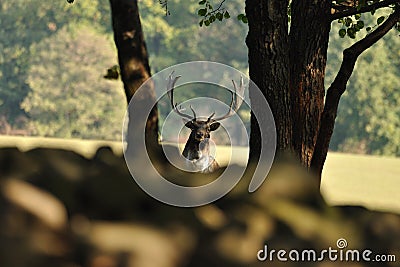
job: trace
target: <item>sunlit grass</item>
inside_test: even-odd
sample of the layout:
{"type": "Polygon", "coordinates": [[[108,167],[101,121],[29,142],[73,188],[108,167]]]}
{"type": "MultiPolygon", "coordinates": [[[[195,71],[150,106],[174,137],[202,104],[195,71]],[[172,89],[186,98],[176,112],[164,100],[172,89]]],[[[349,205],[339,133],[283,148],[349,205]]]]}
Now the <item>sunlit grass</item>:
{"type": "Polygon", "coordinates": [[[38,147],[45,148],[49,148],[70,150],[80,154],[85,157],[90,158],[95,154],[97,149],[102,146],[108,146],[112,149],[115,154],[120,155],[122,154],[122,143],[115,141],[90,140],[74,139],[46,138],[48,137],[30,137],[8,136],[0,136],[0,148],[9,147],[16,147],[22,151],[27,151],[38,147]]]}
{"type": "Polygon", "coordinates": [[[375,209],[387,211],[394,211],[400,213],[400,158],[395,158],[337,153],[329,153],[323,172],[323,177],[321,185],[321,190],[327,202],[333,205],[361,205],[371,209],[375,209]]]}
{"type": "MultiPolygon", "coordinates": [[[[211,145],[210,147],[210,151],[211,155],[213,155],[218,163],[222,166],[226,166],[230,164],[246,165],[248,160],[248,155],[249,151],[247,147],[233,146],[218,146],[217,150],[216,147],[211,145]]],[[[178,146],[180,151],[183,151],[185,144],[186,143],[179,143],[178,146]]],[[[173,145],[172,143],[166,143],[168,144],[173,145]]]]}
{"type": "MultiPolygon", "coordinates": [[[[399,192],[400,184],[400,159],[374,156],[357,155],[338,153],[329,153],[324,169],[321,185],[321,192],[328,203],[332,205],[361,205],[371,209],[386,211],[392,211],[400,213],[400,196],[399,192]]],[[[97,149],[101,146],[110,146],[116,155],[122,155],[122,142],[117,142],[94,140],[66,139],[31,137],[0,136],[0,147],[17,147],[22,151],[26,151],[38,147],[63,149],[73,151],[89,158],[93,157],[97,149]]],[[[243,147],[236,147],[218,146],[215,152],[215,156],[217,160],[221,165],[225,165],[229,163],[246,164],[247,160],[248,150],[243,147]]],[[[184,144],[180,144],[182,150],[184,144]]]]}

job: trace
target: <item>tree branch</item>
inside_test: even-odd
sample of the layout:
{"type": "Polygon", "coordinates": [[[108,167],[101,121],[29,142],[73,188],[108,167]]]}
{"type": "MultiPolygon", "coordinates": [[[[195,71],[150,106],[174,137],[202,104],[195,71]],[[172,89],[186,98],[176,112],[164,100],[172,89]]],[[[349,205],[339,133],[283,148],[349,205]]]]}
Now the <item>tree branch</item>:
{"type": "Polygon", "coordinates": [[[352,7],[343,11],[339,11],[334,7],[336,6],[332,6],[332,9],[336,11],[331,15],[331,21],[345,17],[351,16],[357,14],[365,13],[368,12],[382,8],[387,7],[390,5],[395,4],[399,2],[399,0],[384,0],[370,5],[359,8],[355,7],[352,7]]]}
{"type": "Polygon", "coordinates": [[[395,12],[390,15],[387,20],[374,31],[362,39],[343,51],[343,60],[338,73],[330,87],[328,89],[324,109],[322,114],[320,127],[311,163],[311,169],[321,176],[323,166],[325,162],[330,142],[334,127],[335,120],[337,115],[337,111],[341,95],[345,92],[347,83],[353,71],[356,61],[360,54],[370,47],[385,35],[400,19],[400,7],[396,7],[395,12]]]}

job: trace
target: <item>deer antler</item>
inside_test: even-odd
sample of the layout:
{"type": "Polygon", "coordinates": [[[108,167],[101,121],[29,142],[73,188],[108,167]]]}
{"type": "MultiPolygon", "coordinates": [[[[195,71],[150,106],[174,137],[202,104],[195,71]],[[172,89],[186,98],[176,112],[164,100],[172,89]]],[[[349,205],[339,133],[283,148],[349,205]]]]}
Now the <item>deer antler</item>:
{"type": "MultiPolygon", "coordinates": [[[[233,79],[232,81],[234,89],[234,94],[231,90],[231,101],[228,112],[224,115],[221,117],[215,118],[214,121],[219,121],[227,118],[230,117],[235,114],[242,104],[244,95],[244,90],[243,77],[241,77],[239,88],[237,88],[236,84],[233,79]]],[[[214,114],[208,118],[210,119],[214,114]]]]}
{"type": "Polygon", "coordinates": [[[191,116],[181,112],[179,108],[177,103],[174,103],[174,96],[173,96],[175,84],[176,82],[181,76],[177,76],[174,78],[172,78],[174,71],[169,75],[167,85],[167,92],[169,99],[170,97],[170,102],[173,109],[176,113],[182,117],[186,118],[191,120],[196,119],[196,114],[191,105],[190,108],[192,110],[193,114],[194,117],[191,116]]]}
{"type": "MultiPolygon", "coordinates": [[[[241,77],[239,88],[237,88],[236,84],[233,79],[232,81],[234,89],[234,92],[231,91],[231,101],[228,112],[224,116],[213,119],[213,121],[219,121],[230,117],[235,114],[242,104],[244,95],[244,90],[243,77],[241,77]]],[[[181,112],[179,107],[178,109],[178,103],[174,103],[174,96],[173,96],[175,84],[176,82],[181,76],[172,77],[174,71],[168,76],[167,89],[167,94],[170,99],[171,105],[174,111],[182,117],[192,120],[196,120],[196,114],[191,105],[190,108],[193,114],[193,117],[181,112]]],[[[207,122],[210,122],[215,114],[215,112],[208,117],[207,122]]]]}
{"type": "Polygon", "coordinates": [[[215,112],[213,113],[208,117],[207,122],[207,123],[211,121],[212,118],[215,114],[215,112]]]}

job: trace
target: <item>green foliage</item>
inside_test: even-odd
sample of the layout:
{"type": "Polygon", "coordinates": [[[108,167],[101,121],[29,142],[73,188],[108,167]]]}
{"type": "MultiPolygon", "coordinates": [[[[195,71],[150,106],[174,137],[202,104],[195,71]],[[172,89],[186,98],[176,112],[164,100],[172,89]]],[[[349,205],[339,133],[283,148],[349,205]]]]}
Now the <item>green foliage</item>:
{"type": "MultiPolygon", "coordinates": [[[[340,37],[343,38],[347,35],[350,39],[355,39],[358,32],[359,33],[361,29],[363,29],[366,23],[372,25],[365,28],[366,32],[368,33],[376,27],[384,22],[388,15],[383,15],[379,16],[376,20],[376,25],[368,16],[368,14],[355,14],[355,15],[342,18],[338,19],[338,24],[342,24],[342,28],[338,32],[340,37]],[[365,19],[365,15],[367,15],[368,19],[365,19]]],[[[357,11],[358,11],[365,7],[372,4],[376,4],[377,0],[371,1],[362,0],[358,2],[357,11]]],[[[394,6],[385,9],[390,12],[394,12],[394,6]]],[[[374,8],[370,13],[371,15],[375,15],[376,11],[374,8]]],[[[344,0],[339,1],[333,1],[339,3],[344,2],[344,0]]],[[[394,28],[398,28],[397,24],[394,28]]]]}
{"type": "MultiPolygon", "coordinates": [[[[230,14],[224,5],[224,4],[226,0],[222,0],[218,5],[219,6],[215,9],[214,9],[209,0],[201,0],[198,4],[202,7],[198,10],[197,15],[201,17],[199,24],[201,28],[204,25],[208,27],[209,26],[216,21],[223,21],[224,19],[228,19],[232,16],[230,14]]],[[[238,20],[246,24],[248,23],[247,18],[245,14],[242,13],[237,16],[238,20]]]]}
{"type": "Polygon", "coordinates": [[[377,24],[379,25],[380,24],[385,20],[385,16],[380,16],[377,20],[377,24]]]}
{"type": "Polygon", "coordinates": [[[26,82],[29,65],[29,60],[32,56],[30,46],[35,43],[39,42],[43,39],[55,34],[57,30],[70,23],[81,24],[89,24],[96,25],[101,32],[111,31],[110,24],[109,11],[103,8],[104,5],[99,5],[99,0],[83,1],[79,1],[73,5],[69,5],[64,1],[52,1],[52,2],[32,0],[2,0],[0,3],[0,19],[2,27],[0,27],[0,112],[11,124],[15,124],[18,118],[25,115],[23,111],[18,108],[31,89],[26,82]]]}
{"type": "Polygon", "coordinates": [[[206,0],[202,0],[198,3],[201,7],[196,14],[202,18],[199,23],[200,27],[204,26],[202,25],[208,26],[212,24],[214,22],[218,20],[219,21],[224,21],[222,20],[227,19],[231,18],[229,13],[223,5],[226,0],[222,0],[222,1],[215,10],[213,7],[210,1],[206,0]]]}
{"type": "Polygon", "coordinates": [[[248,20],[245,14],[239,14],[237,17],[238,20],[243,22],[244,23],[248,23],[248,20]]]}
{"type": "Polygon", "coordinates": [[[108,69],[107,70],[107,74],[103,76],[105,79],[114,80],[118,80],[120,77],[120,69],[119,65],[115,65],[113,66],[108,69]]]}
{"type": "Polygon", "coordinates": [[[31,51],[32,56],[29,62],[29,67],[27,82],[32,90],[22,103],[22,107],[28,114],[37,135],[44,136],[67,137],[75,137],[95,139],[120,139],[121,123],[125,109],[123,104],[125,100],[120,84],[106,81],[101,75],[106,66],[115,65],[116,61],[116,52],[112,44],[111,40],[98,33],[94,29],[87,26],[71,26],[63,28],[53,35],[32,46],[31,51]]]}
{"type": "MultiPolygon", "coordinates": [[[[188,1],[170,2],[169,5],[170,16],[165,16],[163,11],[159,5],[154,5],[154,0],[144,0],[139,3],[140,11],[145,38],[150,58],[150,64],[153,73],[171,65],[181,62],[197,60],[206,60],[215,61],[227,64],[237,68],[245,73],[247,70],[247,49],[244,41],[247,31],[247,26],[235,20],[227,20],[223,23],[216,23],[211,27],[199,27],[197,14],[199,3],[195,1],[188,1]]],[[[244,8],[242,0],[232,0],[224,3],[224,8],[233,13],[238,13],[244,8]]],[[[224,15],[225,20],[228,15],[224,15]]],[[[216,22],[219,19],[215,17],[216,22]]]]}
{"type": "Polygon", "coordinates": [[[356,34],[362,29],[364,28],[365,24],[364,20],[361,20],[362,16],[361,14],[357,14],[352,17],[348,17],[344,18],[338,20],[338,23],[342,24],[342,28],[339,31],[339,36],[343,39],[346,35],[352,39],[356,39],[356,34]]]}
{"type": "MultiPolygon", "coordinates": [[[[109,4],[100,4],[98,0],[84,1],[76,1],[71,5],[64,1],[49,3],[32,0],[20,1],[3,0],[0,4],[1,12],[0,19],[5,26],[1,28],[0,45],[2,52],[0,58],[0,115],[9,114],[7,119],[14,126],[13,118],[20,115],[27,115],[35,121],[36,134],[64,137],[71,136],[89,138],[83,130],[71,132],[73,125],[66,127],[64,106],[54,107],[53,100],[58,103],[58,99],[48,100],[47,97],[53,97],[47,88],[57,87],[58,92],[63,85],[66,94],[62,97],[80,99],[78,92],[89,95],[89,91],[82,91],[78,89],[74,95],[69,94],[71,90],[69,84],[73,84],[76,79],[80,78],[80,64],[76,62],[67,68],[55,65],[56,60],[45,56],[38,47],[44,48],[43,42],[50,46],[57,41],[55,37],[61,38],[59,31],[67,27],[65,31],[73,35],[80,31],[79,27],[74,31],[75,25],[90,25],[98,35],[108,35],[109,42],[112,38],[109,4]],[[42,99],[41,107],[52,106],[53,110],[48,112],[42,112],[42,122],[38,121],[40,115],[35,115],[33,99],[42,99]],[[55,75],[63,78],[56,87],[52,79],[45,80],[45,74],[33,75],[34,71],[55,75]],[[56,74],[47,69],[43,70],[48,64],[59,70],[56,74]],[[43,94],[39,95],[39,87],[45,87],[43,94]],[[53,125],[55,129],[46,129],[47,125],[53,125]],[[37,83],[40,76],[42,83],[37,83]],[[39,56],[43,61],[36,60],[39,56]],[[20,108],[22,101],[24,109],[20,108]],[[68,84],[64,81],[70,79],[68,84]],[[55,115],[59,111],[61,115],[55,115]]],[[[154,5],[154,0],[144,0],[139,3],[145,35],[150,56],[150,61],[153,73],[167,66],[181,62],[193,60],[206,60],[217,61],[231,65],[246,72],[247,66],[247,51],[244,41],[247,27],[234,20],[228,20],[223,24],[216,25],[208,29],[200,29],[197,23],[197,16],[198,2],[183,1],[176,5],[169,5],[171,16],[165,16],[165,11],[158,5],[154,5]]],[[[93,74],[100,78],[95,84],[92,80],[85,79],[80,81],[81,87],[87,86],[87,90],[99,87],[102,82],[111,85],[101,77],[114,79],[120,74],[115,60],[100,67],[94,65],[93,74]]],[[[227,7],[236,13],[243,9],[243,2],[238,0],[228,2],[227,7]]],[[[98,136],[102,135],[109,139],[116,137],[112,134],[102,134],[98,129],[98,136]]],[[[125,99],[113,102],[110,107],[119,102],[122,109],[125,105],[125,99]]],[[[108,126],[108,132],[112,129],[120,130],[120,125],[108,126]]],[[[106,120],[111,120],[113,115],[109,111],[106,120]]],[[[91,48],[101,53],[103,49],[91,48]]],[[[228,18],[229,13],[225,12],[224,19],[228,18]]],[[[218,94],[222,95],[224,90],[218,90],[218,94]]],[[[21,126],[27,130],[28,125],[21,126]]],[[[114,82],[112,86],[118,84],[114,82]]]]}

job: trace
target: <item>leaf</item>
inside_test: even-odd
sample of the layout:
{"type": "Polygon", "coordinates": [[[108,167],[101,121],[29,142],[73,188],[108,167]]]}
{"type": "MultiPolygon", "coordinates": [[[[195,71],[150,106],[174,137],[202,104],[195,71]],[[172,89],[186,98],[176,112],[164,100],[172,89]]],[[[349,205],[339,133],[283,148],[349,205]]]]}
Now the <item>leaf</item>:
{"type": "Polygon", "coordinates": [[[243,16],[242,18],[242,22],[246,24],[248,23],[248,20],[246,16],[243,16]]]}
{"type": "Polygon", "coordinates": [[[350,38],[355,39],[356,35],[356,30],[353,28],[348,28],[347,30],[347,34],[350,38]]]}
{"type": "Polygon", "coordinates": [[[205,9],[199,9],[198,11],[198,15],[201,16],[205,16],[207,12],[207,10],[205,9]]]}
{"type": "Polygon", "coordinates": [[[351,24],[352,22],[352,19],[348,17],[348,18],[345,19],[345,24],[348,28],[351,24]]]}
{"type": "Polygon", "coordinates": [[[339,35],[342,39],[343,38],[346,36],[346,30],[344,29],[340,29],[339,31],[339,35]]]}
{"type": "Polygon", "coordinates": [[[199,26],[202,27],[204,22],[204,20],[202,20],[199,22],[199,26]]]}
{"type": "Polygon", "coordinates": [[[120,75],[120,70],[118,65],[116,65],[112,67],[107,70],[107,74],[103,76],[105,79],[114,80],[118,80],[120,75]]]}
{"type": "Polygon", "coordinates": [[[359,20],[361,18],[361,14],[356,14],[355,17],[356,20],[359,20]]]}
{"type": "Polygon", "coordinates": [[[211,15],[209,19],[210,23],[214,22],[216,18],[215,15],[211,15]]]}
{"type": "Polygon", "coordinates": [[[371,27],[367,27],[366,30],[367,32],[371,31],[372,28],[371,27]]]}
{"type": "Polygon", "coordinates": [[[204,5],[206,2],[206,0],[203,0],[199,2],[199,5],[204,5]]]}
{"type": "Polygon", "coordinates": [[[228,11],[225,11],[224,16],[226,19],[230,18],[230,15],[228,11]]]}
{"type": "Polygon", "coordinates": [[[224,17],[222,13],[218,12],[219,13],[215,13],[217,14],[215,15],[218,20],[221,21],[222,21],[224,17]]]}
{"type": "Polygon", "coordinates": [[[244,16],[244,14],[239,14],[237,17],[237,19],[241,21],[244,16]]]}
{"type": "Polygon", "coordinates": [[[377,23],[378,25],[382,23],[385,19],[385,16],[382,16],[377,19],[377,23]]]}
{"type": "Polygon", "coordinates": [[[204,23],[205,26],[209,26],[211,24],[209,20],[205,20],[204,23]]]}
{"type": "Polygon", "coordinates": [[[357,24],[357,25],[361,30],[364,26],[364,21],[358,21],[357,24]]]}

